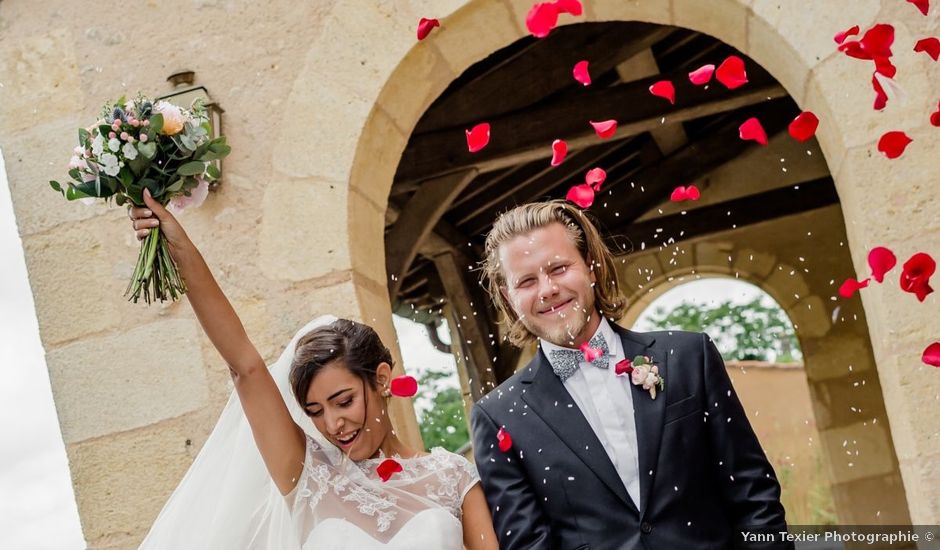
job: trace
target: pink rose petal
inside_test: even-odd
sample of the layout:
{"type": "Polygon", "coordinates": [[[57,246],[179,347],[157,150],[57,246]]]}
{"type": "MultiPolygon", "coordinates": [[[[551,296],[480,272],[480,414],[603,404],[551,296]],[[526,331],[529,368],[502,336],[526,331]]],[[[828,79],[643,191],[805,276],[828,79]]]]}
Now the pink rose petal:
{"type": "Polygon", "coordinates": [[[715,70],[715,65],[711,64],[707,64],[689,73],[689,80],[695,85],[703,85],[708,83],[711,79],[715,70]]]}
{"type": "Polygon", "coordinates": [[[926,347],[922,355],[922,360],[925,364],[936,367],[940,367],[940,342],[935,342],[926,347]]]}
{"type": "Polygon", "coordinates": [[[879,140],[877,148],[881,152],[889,159],[895,159],[901,156],[904,152],[906,148],[912,141],[903,131],[892,131],[884,134],[879,140]]]}
{"type": "Polygon", "coordinates": [[[391,380],[390,385],[390,390],[392,395],[398,397],[412,397],[417,393],[418,385],[416,380],[414,377],[407,375],[401,375],[391,380]]]}
{"type": "Polygon", "coordinates": [[[422,17],[419,21],[417,28],[417,39],[420,41],[427,37],[432,30],[436,27],[440,26],[439,19],[430,19],[422,17]]]}
{"type": "Polygon", "coordinates": [[[561,164],[565,158],[568,150],[566,142],[563,140],[557,139],[553,141],[552,146],[553,156],[552,154],[551,166],[557,166],[561,164]]]}
{"type": "Polygon", "coordinates": [[[591,84],[591,77],[588,70],[589,68],[589,62],[586,60],[582,60],[575,64],[573,71],[573,75],[574,79],[586,87],[591,84]]]}
{"type": "Polygon", "coordinates": [[[742,140],[752,140],[762,145],[766,146],[768,143],[768,139],[766,133],[759,120],[755,117],[751,117],[744,122],[739,128],[739,135],[742,140]]]}
{"type": "Polygon", "coordinates": [[[839,32],[834,36],[834,40],[836,43],[841,45],[845,40],[849,36],[857,35],[860,31],[858,24],[846,30],[839,32]]]}
{"type": "Polygon", "coordinates": [[[588,171],[585,176],[585,183],[592,186],[595,191],[599,191],[600,186],[602,185],[606,178],[606,171],[599,167],[598,168],[594,168],[588,171]]]}
{"type": "Polygon", "coordinates": [[[925,52],[936,62],[940,57],[940,39],[934,37],[930,37],[919,40],[915,45],[914,52],[925,52]]]}
{"type": "Polygon", "coordinates": [[[791,122],[788,128],[789,134],[795,139],[801,142],[806,141],[813,137],[818,127],[819,121],[815,114],[809,111],[804,111],[791,122]]]}
{"type": "Polygon", "coordinates": [[[616,132],[617,126],[617,121],[615,120],[612,119],[599,122],[589,121],[599,138],[604,139],[610,138],[616,132]]]}
{"type": "Polygon", "coordinates": [[[539,38],[543,38],[547,36],[556,25],[558,17],[558,9],[555,3],[535,3],[529,11],[526,18],[526,24],[527,28],[532,35],[539,38]]]}
{"type": "Polygon", "coordinates": [[[582,352],[584,356],[584,360],[587,362],[592,362],[597,359],[603,354],[603,350],[599,348],[594,348],[590,347],[588,343],[583,343],[579,348],[582,352]]]}
{"type": "Polygon", "coordinates": [[[854,293],[863,288],[867,287],[871,279],[866,279],[862,281],[858,281],[855,279],[850,278],[845,280],[843,284],[840,287],[838,291],[841,297],[847,299],[852,297],[854,293]]]}
{"type": "Polygon", "coordinates": [[[675,88],[671,81],[665,80],[654,83],[649,89],[650,93],[655,96],[664,98],[670,101],[671,104],[675,104],[675,88]]]}
{"type": "Polygon", "coordinates": [[[489,143],[490,137],[490,123],[481,123],[466,131],[466,135],[469,152],[474,153],[479,151],[485,147],[489,143]]]}
{"type": "Polygon", "coordinates": [[[725,59],[715,72],[715,78],[729,89],[734,89],[740,87],[748,82],[744,62],[740,57],[732,55],[725,59]]]}
{"type": "Polygon", "coordinates": [[[593,203],[595,192],[592,186],[588,184],[580,184],[570,188],[566,195],[566,199],[584,209],[589,208],[593,203]]]}
{"type": "Polygon", "coordinates": [[[891,250],[885,247],[875,247],[869,252],[868,259],[868,263],[872,272],[872,278],[879,283],[883,283],[884,275],[894,267],[897,263],[896,257],[891,250]]]}
{"type": "Polygon", "coordinates": [[[556,0],[555,5],[558,13],[566,13],[574,16],[578,16],[582,15],[583,11],[582,3],[578,0],[556,0]]]}

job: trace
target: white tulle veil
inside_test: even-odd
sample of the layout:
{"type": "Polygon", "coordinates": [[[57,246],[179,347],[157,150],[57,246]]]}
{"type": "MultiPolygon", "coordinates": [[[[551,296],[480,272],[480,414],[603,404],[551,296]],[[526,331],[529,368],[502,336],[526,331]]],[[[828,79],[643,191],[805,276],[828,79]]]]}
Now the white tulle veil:
{"type": "MultiPolygon", "coordinates": [[[[293,550],[301,547],[293,528],[287,504],[268,474],[237,395],[233,392],[211,434],[192,465],[165,505],[139,549],[146,550],[241,550],[293,550]]],[[[296,423],[309,435],[327,445],[294,398],[289,383],[290,366],[297,341],[307,332],[337,320],[332,316],[322,316],[313,320],[298,331],[277,360],[269,369],[296,423]]]]}

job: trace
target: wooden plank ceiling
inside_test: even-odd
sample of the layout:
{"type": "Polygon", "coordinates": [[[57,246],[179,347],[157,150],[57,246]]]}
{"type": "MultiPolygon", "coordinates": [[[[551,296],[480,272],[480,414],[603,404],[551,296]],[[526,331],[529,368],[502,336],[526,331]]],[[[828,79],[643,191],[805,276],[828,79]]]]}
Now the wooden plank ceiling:
{"type": "MultiPolygon", "coordinates": [[[[509,375],[518,355],[496,337],[495,316],[478,282],[479,272],[469,270],[480,262],[485,235],[497,214],[519,204],[549,198],[563,198],[572,185],[583,182],[583,174],[592,167],[603,167],[609,175],[591,212],[614,243],[624,236],[637,243],[664,226],[675,241],[730,229],[727,217],[714,215],[732,204],[712,205],[676,219],[634,223],[642,215],[664,203],[676,186],[692,183],[755,146],[738,138],[738,126],[750,116],[758,116],[770,137],[783,131],[799,110],[784,90],[765,70],[729,46],[695,31],[635,22],[576,24],[555,29],[546,39],[525,38],[475,64],[449,86],[420,119],[403,154],[390,195],[386,232],[386,259],[392,303],[399,314],[433,325],[446,316],[463,325],[454,337],[473,335],[478,348],[464,349],[476,397],[486,391],[481,381],[496,383],[509,375]],[[686,74],[706,63],[718,64],[732,53],[745,59],[749,83],[732,91],[714,81],[706,87],[692,86],[686,74]],[[465,130],[482,121],[491,123],[492,137],[487,147],[474,155],[466,150],[465,130]],[[667,78],[676,86],[677,105],[649,95],[649,84],[667,78]],[[617,119],[619,132],[607,141],[598,138],[587,121],[617,119]],[[571,68],[582,59],[589,60],[593,84],[586,88],[572,79],[571,68]],[[569,144],[568,158],[558,167],[550,167],[551,142],[562,138],[569,144]]],[[[736,227],[837,203],[830,178],[801,185],[807,192],[770,191],[756,184],[754,196],[734,199],[734,208],[750,215],[735,219],[736,227]]]]}

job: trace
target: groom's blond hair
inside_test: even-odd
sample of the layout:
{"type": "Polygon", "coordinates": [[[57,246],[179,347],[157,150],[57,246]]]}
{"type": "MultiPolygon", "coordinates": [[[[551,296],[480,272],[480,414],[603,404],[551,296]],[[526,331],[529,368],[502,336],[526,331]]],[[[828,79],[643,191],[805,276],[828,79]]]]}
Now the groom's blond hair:
{"type": "Polygon", "coordinates": [[[482,270],[487,290],[497,310],[507,320],[509,327],[508,338],[512,344],[520,347],[536,339],[536,335],[532,334],[524,325],[501,290],[506,287],[506,280],[499,259],[499,250],[502,245],[518,236],[526,234],[554,223],[561,224],[586,263],[595,275],[596,281],[593,289],[596,309],[605,317],[615,320],[622,316],[626,307],[626,301],[619,289],[619,283],[613,255],[602,239],[595,225],[583,211],[564,201],[556,200],[521,205],[500,215],[487,235],[482,270]]]}

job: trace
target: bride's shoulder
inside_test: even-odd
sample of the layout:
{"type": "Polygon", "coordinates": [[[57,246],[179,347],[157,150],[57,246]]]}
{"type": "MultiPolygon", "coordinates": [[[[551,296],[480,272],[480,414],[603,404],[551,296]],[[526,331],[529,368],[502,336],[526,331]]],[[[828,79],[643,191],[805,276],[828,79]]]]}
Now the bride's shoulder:
{"type": "Polygon", "coordinates": [[[435,458],[435,462],[439,463],[441,466],[448,467],[467,476],[471,479],[480,477],[474,464],[463,455],[445,449],[441,447],[433,447],[428,455],[435,458]]]}

